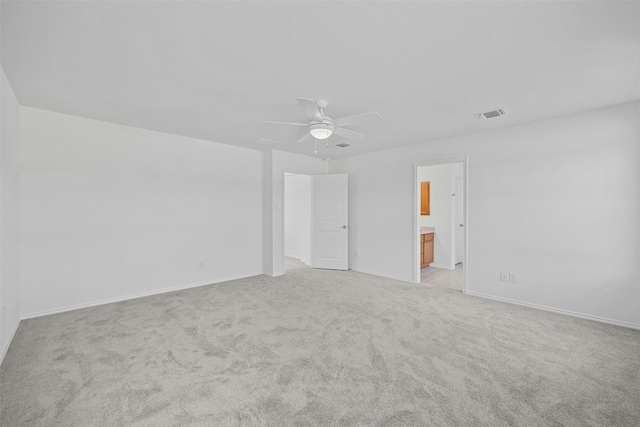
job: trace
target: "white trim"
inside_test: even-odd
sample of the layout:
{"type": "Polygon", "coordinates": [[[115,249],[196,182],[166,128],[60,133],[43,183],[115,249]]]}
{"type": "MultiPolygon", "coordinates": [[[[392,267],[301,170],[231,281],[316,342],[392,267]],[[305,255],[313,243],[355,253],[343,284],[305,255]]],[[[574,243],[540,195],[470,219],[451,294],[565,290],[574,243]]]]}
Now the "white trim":
{"type": "MultiPolygon", "coordinates": [[[[439,268],[444,269],[451,270],[455,270],[455,264],[453,268],[451,266],[445,265],[441,265],[433,263],[432,263],[428,265],[430,266],[429,267],[439,268]]],[[[464,268],[464,265],[463,266],[464,268]]]]}
{"type": "Polygon", "coordinates": [[[280,262],[280,270],[274,267],[274,273],[273,277],[275,277],[286,274],[285,263],[285,254],[286,236],[285,223],[286,225],[285,216],[286,186],[286,178],[288,173],[290,174],[293,172],[289,172],[284,169],[284,167],[281,171],[282,175],[282,186],[281,191],[282,197],[280,213],[281,212],[281,251],[279,262],[280,262]]]}
{"type": "Polygon", "coordinates": [[[602,317],[585,314],[568,310],[561,309],[514,300],[508,298],[498,297],[481,293],[471,291],[467,291],[467,295],[503,302],[527,307],[555,313],[603,323],[624,327],[632,329],[640,330],[640,324],[638,324],[610,319],[602,317]]]}
{"type": "Polygon", "coordinates": [[[17,321],[13,330],[9,336],[9,338],[5,346],[0,354],[0,365],[1,365],[8,351],[17,331],[22,320],[18,320],[18,323],[17,321]]]}
{"type": "Polygon", "coordinates": [[[109,298],[91,302],[78,304],[60,308],[36,312],[23,315],[20,319],[24,320],[44,316],[91,307],[123,301],[150,296],[187,289],[197,287],[214,284],[261,275],[263,275],[263,272],[258,272],[245,275],[232,276],[223,278],[177,286],[151,291],[132,294],[120,297],[109,298]]]}
{"type": "Polygon", "coordinates": [[[419,217],[421,208],[418,194],[421,190],[418,183],[419,179],[419,167],[418,163],[414,163],[414,175],[413,179],[414,187],[413,197],[414,201],[413,206],[413,212],[412,216],[413,220],[413,236],[415,240],[413,251],[413,272],[412,274],[413,278],[412,283],[419,284],[421,280],[420,269],[421,271],[421,236],[419,232],[419,217]]]}
{"type": "Polygon", "coordinates": [[[416,284],[410,279],[404,278],[396,276],[365,270],[360,269],[350,268],[350,270],[357,272],[371,275],[385,278],[403,282],[407,283],[416,284]]]}

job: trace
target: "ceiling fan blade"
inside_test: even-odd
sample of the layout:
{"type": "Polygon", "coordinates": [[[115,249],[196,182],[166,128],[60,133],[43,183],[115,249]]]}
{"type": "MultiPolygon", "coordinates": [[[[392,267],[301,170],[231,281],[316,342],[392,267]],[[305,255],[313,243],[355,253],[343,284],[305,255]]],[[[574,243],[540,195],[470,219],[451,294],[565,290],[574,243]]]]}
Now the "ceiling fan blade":
{"type": "Polygon", "coordinates": [[[305,135],[300,138],[297,142],[301,143],[302,142],[312,141],[313,139],[312,135],[311,134],[307,132],[305,135]]]}
{"type": "Polygon", "coordinates": [[[333,132],[335,134],[344,138],[352,140],[358,140],[365,136],[364,135],[364,134],[350,130],[338,127],[336,127],[333,132]]]}
{"type": "Polygon", "coordinates": [[[272,124],[285,125],[304,126],[308,126],[308,123],[301,123],[283,122],[267,121],[263,121],[260,123],[267,124],[272,124]]]}
{"type": "Polygon", "coordinates": [[[335,126],[351,126],[364,123],[376,121],[382,118],[380,114],[376,112],[372,112],[370,113],[366,113],[344,117],[334,120],[335,126]]]}
{"type": "Polygon", "coordinates": [[[322,116],[315,101],[311,99],[303,98],[296,98],[299,104],[308,116],[309,118],[317,120],[321,120],[322,116]]]}

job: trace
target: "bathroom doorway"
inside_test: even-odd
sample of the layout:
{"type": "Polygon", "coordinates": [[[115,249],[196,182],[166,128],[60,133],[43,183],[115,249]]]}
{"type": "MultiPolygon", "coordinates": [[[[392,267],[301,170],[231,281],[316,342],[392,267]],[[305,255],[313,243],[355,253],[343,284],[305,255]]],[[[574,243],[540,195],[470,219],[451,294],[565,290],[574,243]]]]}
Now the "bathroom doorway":
{"type": "Polygon", "coordinates": [[[415,282],[428,285],[442,287],[463,292],[466,292],[466,242],[467,238],[466,223],[466,159],[455,159],[420,163],[415,165],[415,232],[417,244],[414,242],[416,269],[415,282]]]}

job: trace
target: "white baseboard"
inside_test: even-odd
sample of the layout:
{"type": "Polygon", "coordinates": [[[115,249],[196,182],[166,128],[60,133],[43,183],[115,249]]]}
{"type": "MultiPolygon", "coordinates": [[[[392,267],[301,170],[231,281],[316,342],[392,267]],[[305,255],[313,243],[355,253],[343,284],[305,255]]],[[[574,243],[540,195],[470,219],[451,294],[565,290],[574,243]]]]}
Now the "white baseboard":
{"type": "Polygon", "coordinates": [[[449,265],[443,265],[432,263],[428,266],[431,267],[445,269],[454,270],[455,268],[455,267],[453,268],[449,265]]]}
{"type": "Polygon", "coordinates": [[[83,303],[54,309],[25,314],[20,318],[23,320],[55,314],[74,310],[96,306],[133,299],[155,295],[208,285],[256,276],[264,274],[263,272],[251,273],[253,274],[233,276],[206,281],[177,286],[150,291],[126,295],[124,296],[104,299],[87,303],[83,303]]]}
{"type": "Polygon", "coordinates": [[[523,302],[506,298],[500,297],[469,291],[465,294],[492,300],[509,303],[550,312],[561,314],[584,319],[633,329],[640,330],[640,324],[631,323],[602,317],[585,314],[541,305],[523,302]]]}
{"type": "Polygon", "coordinates": [[[351,268],[351,270],[357,272],[386,278],[403,282],[407,283],[416,284],[413,280],[396,276],[365,270],[355,268],[351,268]]]}
{"type": "Polygon", "coordinates": [[[20,320],[17,321],[15,325],[4,347],[1,351],[0,356],[0,365],[1,365],[8,350],[13,340],[18,329],[20,324],[20,320]]]}

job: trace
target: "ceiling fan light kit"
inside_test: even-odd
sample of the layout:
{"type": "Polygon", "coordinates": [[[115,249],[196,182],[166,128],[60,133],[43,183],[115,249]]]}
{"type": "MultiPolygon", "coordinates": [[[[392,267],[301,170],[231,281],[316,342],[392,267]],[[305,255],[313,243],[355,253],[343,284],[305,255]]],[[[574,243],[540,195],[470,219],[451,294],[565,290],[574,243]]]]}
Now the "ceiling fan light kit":
{"type": "Polygon", "coordinates": [[[298,142],[305,142],[312,138],[316,140],[325,140],[334,134],[349,140],[357,140],[362,138],[364,134],[347,129],[344,127],[362,124],[381,119],[380,113],[375,112],[359,114],[340,118],[335,120],[325,114],[324,110],[328,104],[326,100],[315,100],[304,98],[298,98],[297,101],[306,114],[310,119],[310,123],[300,123],[282,122],[264,121],[261,123],[294,126],[308,126],[308,132],[298,142]]]}
{"type": "Polygon", "coordinates": [[[309,127],[309,133],[315,138],[321,140],[329,138],[333,133],[335,126],[331,123],[312,123],[309,127]]]}

